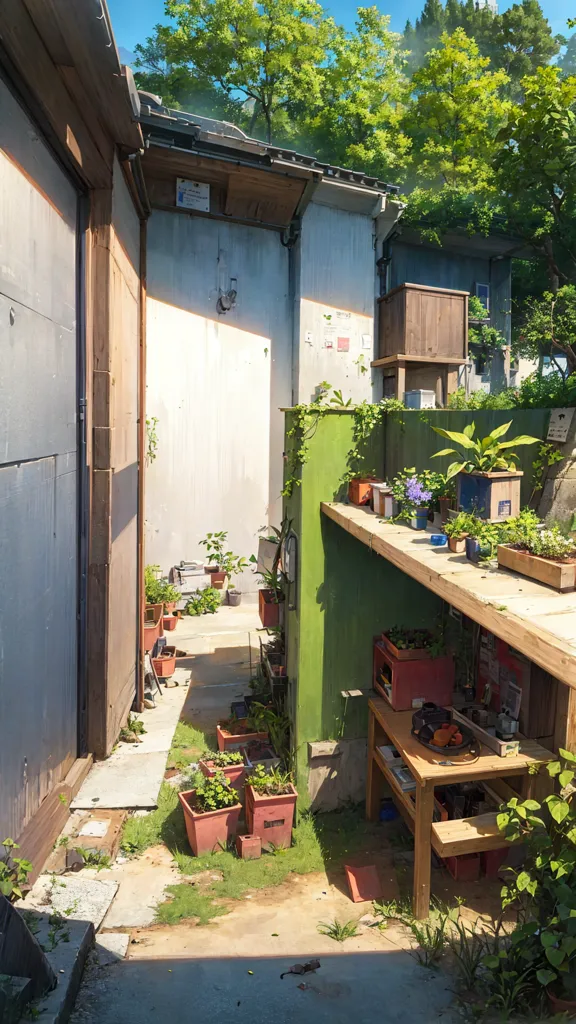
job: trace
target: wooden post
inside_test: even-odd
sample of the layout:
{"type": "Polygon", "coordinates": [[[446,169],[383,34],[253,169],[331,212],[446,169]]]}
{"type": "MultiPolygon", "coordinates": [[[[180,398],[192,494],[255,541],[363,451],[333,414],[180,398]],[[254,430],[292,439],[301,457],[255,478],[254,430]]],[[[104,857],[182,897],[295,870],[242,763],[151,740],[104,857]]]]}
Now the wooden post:
{"type": "Polygon", "coordinates": [[[434,797],[434,787],[430,781],[416,787],[416,806],[415,829],[414,858],[413,903],[413,914],[418,919],[423,919],[429,916],[431,868],[431,830],[433,817],[434,797]]]}
{"type": "Polygon", "coordinates": [[[380,772],[374,762],[373,753],[375,743],[375,730],[376,720],[373,712],[369,709],[367,765],[366,802],[366,814],[367,820],[374,821],[378,821],[378,800],[379,786],[376,774],[380,772]]]}
{"type": "Polygon", "coordinates": [[[404,361],[399,361],[396,368],[396,398],[401,401],[404,401],[404,396],[406,388],[406,370],[404,361]]]}

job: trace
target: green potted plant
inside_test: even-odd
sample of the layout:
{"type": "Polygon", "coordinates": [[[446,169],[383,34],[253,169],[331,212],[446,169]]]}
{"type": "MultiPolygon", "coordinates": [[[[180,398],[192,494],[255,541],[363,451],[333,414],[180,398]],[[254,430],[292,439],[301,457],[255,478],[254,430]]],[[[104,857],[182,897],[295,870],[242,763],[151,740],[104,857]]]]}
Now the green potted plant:
{"type": "Polygon", "coordinates": [[[474,536],[479,528],[479,520],[473,514],[465,512],[459,512],[453,519],[449,519],[444,525],[444,531],[448,538],[448,542],[449,550],[454,553],[464,553],[466,548],[466,537],[470,535],[474,536]]]}
{"type": "Polygon", "coordinates": [[[145,580],[145,585],[146,605],[152,605],[163,604],[165,613],[174,611],[176,604],[181,599],[181,594],[177,587],[169,583],[168,579],[159,576],[160,568],[158,565],[147,565],[144,570],[145,580]]]}
{"type": "Polygon", "coordinates": [[[298,794],[293,784],[290,774],[276,768],[266,771],[263,765],[257,765],[254,771],[248,778],[246,784],[246,819],[249,833],[261,837],[263,849],[288,848],[291,844],[293,820],[298,794]]]}
{"type": "Polygon", "coordinates": [[[546,991],[553,1013],[569,1013],[570,1020],[576,1013],[576,811],[574,801],[576,770],[576,755],[560,748],[559,758],[546,765],[547,774],[556,781],[558,789],[541,803],[533,799],[512,798],[498,815],[498,826],[510,842],[522,842],[525,855],[521,868],[512,869],[512,881],[502,890],[503,910],[512,905],[518,909],[519,922],[511,937],[512,946],[520,949],[534,987],[541,986],[546,991]]]}
{"type": "Polygon", "coordinates": [[[201,778],[194,789],[179,793],[179,800],[184,814],[187,834],[190,845],[195,855],[200,856],[226,848],[230,839],[235,835],[242,806],[238,799],[238,794],[222,772],[217,772],[214,776],[201,778]]]}
{"type": "Polygon", "coordinates": [[[549,528],[539,529],[539,521],[535,512],[527,510],[518,517],[513,526],[501,539],[506,542],[498,544],[498,563],[500,567],[507,568],[551,586],[560,591],[570,591],[576,587],[576,542],[569,536],[565,536],[558,525],[553,525],[549,528]]]}
{"type": "Polygon", "coordinates": [[[25,897],[26,893],[30,887],[27,883],[28,877],[33,870],[33,866],[31,862],[23,858],[15,857],[13,852],[20,847],[13,839],[7,838],[0,844],[5,852],[0,857],[0,893],[12,904],[25,897]]]}
{"type": "Polygon", "coordinates": [[[186,615],[197,616],[204,614],[215,614],[221,606],[222,600],[221,592],[215,588],[211,587],[207,587],[202,590],[197,591],[191,594],[186,604],[184,611],[186,615]]]}
{"type": "Polygon", "coordinates": [[[247,567],[248,561],[242,557],[236,555],[231,551],[225,549],[228,535],[227,531],[210,532],[199,543],[206,548],[208,562],[205,566],[205,572],[211,575],[211,586],[217,589],[224,589],[226,578],[242,571],[247,567]]]}
{"type": "Polygon", "coordinates": [[[408,521],[413,528],[420,530],[426,529],[431,506],[440,491],[445,485],[445,479],[443,474],[428,470],[418,472],[413,468],[406,468],[396,475],[392,483],[392,492],[394,499],[400,503],[400,517],[408,521]]]}
{"type": "Polygon", "coordinates": [[[216,728],[218,747],[219,751],[230,750],[239,750],[252,740],[257,740],[268,741],[269,737],[268,732],[252,728],[249,720],[245,718],[237,718],[233,715],[229,719],[218,722],[216,728]]]}
{"type": "Polygon", "coordinates": [[[206,777],[213,778],[219,771],[227,778],[231,786],[238,790],[242,790],[246,766],[245,757],[242,752],[227,750],[214,752],[209,750],[204,752],[198,763],[201,771],[206,777]]]}
{"type": "Polygon", "coordinates": [[[476,428],[474,422],[467,425],[462,432],[449,431],[438,427],[431,428],[437,433],[458,445],[460,449],[446,448],[434,454],[432,458],[454,454],[459,455],[459,460],[451,463],[446,474],[447,482],[456,477],[457,493],[457,510],[474,511],[482,518],[496,521],[516,516],[520,509],[520,484],[523,473],[516,466],[518,457],[512,449],[519,446],[539,443],[540,439],[526,435],[520,435],[511,440],[499,440],[508,432],[513,420],[496,428],[484,439],[474,437],[476,428]]]}

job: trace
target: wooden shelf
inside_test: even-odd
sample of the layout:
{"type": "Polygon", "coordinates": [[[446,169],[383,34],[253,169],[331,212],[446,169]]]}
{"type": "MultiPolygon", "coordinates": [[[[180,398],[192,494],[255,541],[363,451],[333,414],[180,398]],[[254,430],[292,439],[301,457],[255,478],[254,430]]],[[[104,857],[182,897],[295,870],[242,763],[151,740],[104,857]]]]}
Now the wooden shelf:
{"type": "Polygon", "coordinates": [[[371,511],[341,503],[321,502],[323,513],[370,549],[515,648],[529,654],[530,659],[564,683],[576,689],[576,593],[563,594],[518,574],[487,566],[473,564],[462,555],[451,554],[444,548],[435,548],[429,542],[430,533],[384,521],[371,511]]]}
{"type": "Polygon", "coordinates": [[[443,822],[433,822],[431,839],[434,850],[441,857],[458,856],[464,854],[489,851],[507,847],[509,844],[497,826],[497,812],[490,812],[468,818],[447,820],[443,822]]]}
{"type": "Polygon", "coordinates": [[[415,807],[413,802],[410,797],[410,793],[403,790],[402,789],[393,773],[389,768],[386,761],[376,747],[373,752],[373,757],[393,792],[395,798],[401,802],[407,811],[412,821],[415,816],[415,807]]]}
{"type": "Polygon", "coordinates": [[[408,363],[418,363],[432,365],[452,365],[457,366],[467,364],[468,358],[447,358],[440,356],[435,357],[431,356],[422,356],[401,354],[378,358],[370,363],[372,367],[393,367],[399,364],[408,363]]]}

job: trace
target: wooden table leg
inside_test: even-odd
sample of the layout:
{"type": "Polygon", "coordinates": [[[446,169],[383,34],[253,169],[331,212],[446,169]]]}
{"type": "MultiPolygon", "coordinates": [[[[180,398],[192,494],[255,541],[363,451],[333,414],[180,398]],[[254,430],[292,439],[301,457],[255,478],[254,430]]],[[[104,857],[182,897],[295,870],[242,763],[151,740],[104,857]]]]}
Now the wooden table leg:
{"type": "Polygon", "coordinates": [[[416,796],[413,899],[413,912],[416,919],[423,919],[429,916],[431,868],[431,830],[433,818],[434,796],[434,786],[428,782],[422,785],[417,785],[416,796]]]}
{"type": "Polygon", "coordinates": [[[379,779],[380,771],[373,758],[373,753],[375,742],[375,729],[376,721],[373,712],[369,709],[368,738],[368,751],[367,772],[366,795],[366,816],[369,821],[377,821],[379,809],[378,805],[380,788],[379,779]]]}

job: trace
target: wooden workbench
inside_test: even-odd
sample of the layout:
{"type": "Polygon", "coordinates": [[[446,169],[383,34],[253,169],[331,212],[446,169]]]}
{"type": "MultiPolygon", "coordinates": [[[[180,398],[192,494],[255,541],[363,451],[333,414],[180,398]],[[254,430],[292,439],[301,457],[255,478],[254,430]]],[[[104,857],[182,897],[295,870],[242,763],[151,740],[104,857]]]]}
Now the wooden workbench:
{"type": "Polygon", "coordinates": [[[369,820],[378,821],[381,796],[381,781],[385,780],[391,791],[395,804],[415,836],[413,910],[416,918],[425,918],[429,912],[431,860],[431,848],[441,857],[498,849],[506,845],[496,823],[496,813],[442,822],[433,822],[434,788],[465,781],[484,781],[492,784],[503,800],[516,794],[503,780],[507,777],[522,776],[522,797],[527,798],[531,793],[534,776],[529,774],[530,766],[546,764],[555,756],[532,740],[522,739],[519,755],[502,758],[485,746],[481,746],[479,756],[468,753],[451,756],[448,749],[445,758],[428,750],[411,735],[412,711],[395,712],[384,698],[375,697],[368,701],[369,716],[366,812],[369,820]],[[386,743],[393,744],[416,781],[415,802],[403,791],[378,748],[386,743]],[[450,764],[440,764],[444,759],[450,764]]]}
{"type": "Polygon", "coordinates": [[[321,502],[321,509],[324,514],[369,548],[516,649],[568,686],[576,689],[576,593],[561,593],[518,574],[484,565],[475,565],[464,556],[451,553],[445,547],[437,548],[430,545],[430,533],[411,530],[408,526],[384,521],[369,509],[338,503],[321,502]]]}

